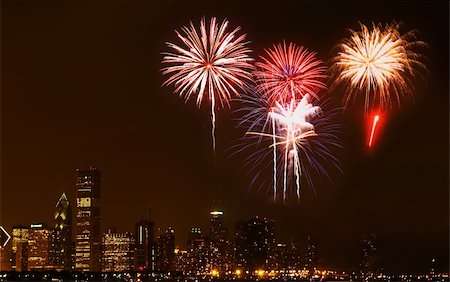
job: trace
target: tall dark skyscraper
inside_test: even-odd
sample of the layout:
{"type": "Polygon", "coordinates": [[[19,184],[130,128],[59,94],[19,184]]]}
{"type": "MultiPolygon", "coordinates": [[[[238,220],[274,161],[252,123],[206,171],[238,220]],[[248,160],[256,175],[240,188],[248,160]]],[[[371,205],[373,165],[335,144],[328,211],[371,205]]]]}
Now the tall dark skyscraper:
{"type": "Polygon", "coordinates": [[[77,169],[77,181],[76,179],[77,195],[76,224],[75,228],[76,232],[75,243],[76,251],[75,258],[75,269],[78,271],[100,271],[101,240],[100,225],[100,202],[101,192],[100,171],[95,168],[92,167],[84,169],[77,169]]]}
{"type": "Polygon", "coordinates": [[[165,272],[174,270],[174,262],[175,240],[175,233],[173,229],[169,227],[164,234],[158,236],[157,245],[157,258],[158,270],[165,272]]]}
{"type": "Polygon", "coordinates": [[[246,221],[240,221],[236,223],[235,252],[236,266],[253,272],[258,269],[269,269],[273,264],[276,246],[275,243],[275,222],[266,218],[256,217],[246,221]]]}
{"type": "Polygon", "coordinates": [[[316,240],[313,236],[308,236],[307,243],[307,248],[305,258],[305,268],[309,270],[311,274],[314,270],[318,265],[319,259],[318,248],[318,244],[316,240]]]}
{"type": "Polygon", "coordinates": [[[231,270],[232,264],[232,250],[229,242],[227,237],[228,233],[224,223],[223,217],[224,213],[220,210],[214,210],[210,212],[210,226],[208,242],[209,246],[209,270],[215,270],[219,271],[219,274],[231,270]]]}
{"type": "Polygon", "coordinates": [[[300,252],[297,243],[292,240],[287,243],[280,243],[282,242],[277,243],[274,268],[279,270],[283,270],[285,271],[301,269],[304,266],[301,264],[302,260],[300,256],[300,252]]]}
{"type": "Polygon", "coordinates": [[[372,276],[377,274],[379,265],[378,266],[379,260],[378,253],[376,245],[376,237],[375,233],[364,233],[361,239],[361,259],[360,270],[362,275],[366,276],[372,276]]]}
{"type": "Polygon", "coordinates": [[[54,222],[55,223],[53,241],[53,250],[54,262],[55,269],[62,270],[71,270],[72,266],[72,254],[73,250],[72,233],[72,217],[71,206],[67,197],[65,193],[63,193],[57,202],[55,209],[54,222]]]}
{"type": "Polygon", "coordinates": [[[155,227],[154,223],[150,221],[150,209],[149,211],[149,219],[143,219],[136,224],[135,234],[134,267],[135,270],[144,271],[152,271],[152,272],[156,270],[156,246],[154,237],[155,235],[155,227]]]}
{"type": "Polygon", "coordinates": [[[215,210],[214,210],[210,212],[210,236],[212,240],[222,240],[226,239],[227,235],[227,230],[224,225],[223,216],[223,211],[215,210]]]}

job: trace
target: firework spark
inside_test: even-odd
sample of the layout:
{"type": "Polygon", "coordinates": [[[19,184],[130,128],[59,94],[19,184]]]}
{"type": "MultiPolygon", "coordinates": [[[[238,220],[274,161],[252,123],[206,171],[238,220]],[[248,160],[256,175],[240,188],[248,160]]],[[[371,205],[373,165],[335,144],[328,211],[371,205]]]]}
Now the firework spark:
{"type": "Polygon", "coordinates": [[[298,46],[292,43],[287,46],[285,42],[282,44],[274,45],[273,49],[265,50],[268,57],[260,56],[261,61],[256,63],[257,69],[254,73],[258,87],[258,91],[265,94],[270,101],[279,101],[284,103],[288,102],[292,99],[299,99],[305,95],[310,94],[317,98],[317,92],[327,87],[323,81],[326,77],[326,68],[320,60],[316,59],[316,52],[310,52],[302,46],[298,46]]]}
{"type": "Polygon", "coordinates": [[[281,193],[283,201],[287,200],[288,196],[295,193],[296,198],[300,200],[301,179],[303,175],[311,187],[313,186],[308,170],[312,169],[321,174],[328,175],[322,164],[327,160],[338,167],[338,160],[331,154],[330,147],[341,147],[335,134],[339,127],[329,122],[329,118],[324,114],[319,106],[312,105],[310,101],[310,95],[306,94],[299,100],[292,100],[288,103],[284,104],[277,102],[272,107],[263,99],[249,99],[250,103],[249,111],[243,118],[242,123],[248,123],[249,128],[246,135],[253,143],[263,144],[264,140],[272,142],[263,148],[264,152],[252,155],[259,161],[270,154],[273,160],[273,198],[275,202],[281,193]],[[282,193],[278,191],[277,178],[282,178],[282,193]],[[293,192],[290,187],[295,187],[293,192]]]}
{"type": "Polygon", "coordinates": [[[372,147],[374,139],[376,128],[380,118],[379,115],[375,115],[372,123],[372,127],[369,140],[368,146],[371,147],[372,147]]]}
{"type": "Polygon", "coordinates": [[[174,84],[176,92],[187,101],[195,95],[198,108],[206,100],[211,103],[212,137],[214,152],[215,148],[215,129],[216,109],[218,105],[229,106],[229,100],[233,97],[240,97],[240,91],[245,92],[249,82],[252,78],[251,72],[254,68],[251,64],[253,60],[250,56],[251,50],[247,47],[246,34],[238,35],[240,26],[231,31],[227,31],[229,22],[224,20],[220,25],[213,16],[208,29],[204,17],[201,21],[199,32],[191,22],[189,27],[182,27],[183,35],[176,31],[178,37],[185,46],[181,46],[171,43],[166,44],[173,51],[165,53],[161,63],[169,65],[162,69],[162,74],[170,76],[162,85],[169,85],[174,84]]]}
{"type": "Polygon", "coordinates": [[[374,105],[378,106],[382,109],[390,108],[393,103],[400,105],[403,98],[412,98],[411,84],[410,77],[414,75],[419,68],[425,69],[425,67],[420,61],[421,55],[415,52],[416,47],[426,45],[424,42],[416,41],[414,31],[401,35],[399,31],[399,25],[395,24],[383,26],[379,25],[375,25],[370,29],[361,23],[361,31],[355,31],[351,30],[351,37],[343,40],[341,44],[337,46],[339,51],[337,55],[334,59],[334,68],[338,73],[336,82],[343,82],[347,89],[347,91],[344,101],[345,107],[361,93],[364,95],[365,110],[368,111],[370,106],[374,105]]]}

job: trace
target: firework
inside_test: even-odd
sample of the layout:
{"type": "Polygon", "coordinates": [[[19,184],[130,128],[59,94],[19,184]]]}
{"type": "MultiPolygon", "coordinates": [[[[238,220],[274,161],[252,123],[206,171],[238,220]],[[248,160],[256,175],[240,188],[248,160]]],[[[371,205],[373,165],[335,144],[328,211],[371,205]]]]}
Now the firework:
{"type": "Polygon", "coordinates": [[[305,48],[291,43],[287,46],[285,42],[282,44],[274,45],[273,49],[265,50],[267,57],[261,56],[261,61],[256,63],[257,70],[254,71],[259,93],[264,93],[270,101],[288,102],[292,99],[299,99],[305,95],[310,94],[317,98],[316,92],[327,87],[323,81],[326,77],[326,68],[320,60],[316,59],[316,52],[310,52],[305,48]]]}
{"type": "Polygon", "coordinates": [[[208,29],[205,19],[201,19],[199,32],[191,22],[189,27],[182,27],[182,33],[175,32],[183,44],[179,45],[167,43],[172,52],[164,53],[162,63],[168,65],[162,69],[163,75],[170,75],[162,85],[169,85],[174,84],[176,93],[188,100],[194,95],[199,108],[204,101],[210,102],[211,106],[213,152],[215,148],[215,129],[216,107],[229,105],[229,100],[233,97],[239,97],[241,91],[245,91],[252,77],[251,72],[253,68],[248,45],[245,34],[239,35],[240,26],[231,31],[227,31],[229,23],[225,19],[220,25],[213,16],[208,29]]]}
{"type": "Polygon", "coordinates": [[[336,82],[343,83],[347,90],[344,99],[345,107],[360,95],[364,96],[365,112],[372,106],[377,106],[382,109],[391,108],[393,103],[400,105],[403,99],[412,99],[411,82],[411,77],[415,75],[417,70],[426,68],[420,61],[422,56],[415,52],[417,47],[427,45],[420,41],[416,41],[415,32],[412,31],[402,35],[399,31],[399,25],[395,24],[383,26],[375,25],[370,29],[361,23],[361,31],[350,30],[351,36],[338,45],[338,53],[334,60],[333,68],[337,73],[336,82]]]}
{"type": "Polygon", "coordinates": [[[372,123],[372,127],[369,140],[368,146],[371,147],[373,144],[376,128],[380,118],[379,115],[375,115],[372,123]]]}
{"type": "Polygon", "coordinates": [[[338,167],[338,161],[330,151],[331,147],[341,147],[337,137],[335,133],[339,130],[337,125],[330,123],[330,116],[323,112],[319,106],[314,106],[310,101],[310,95],[306,94],[299,100],[292,100],[288,103],[275,102],[272,107],[265,99],[251,98],[247,100],[248,112],[243,118],[241,124],[247,123],[248,129],[246,135],[250,140],[252,144],[256,143],[264,148],[250,157],[260,162],[266,157],[271,157],[273,161],[273,197],[275,202],[280,193],[285,202],[288,196],[294,194],[298,200],[300,199],[301,177],[305,177],[308,183],[312,188],[311,170],[327,175],[323,165],[325,160],[338,167]],[[282,178],[282,184],[278,185],[278,178],[282,178]],[[282,186],[282,192],[278,190],[278,186],[282,186]],[[291,187],[296,187],[292,191],[291,187]]]}

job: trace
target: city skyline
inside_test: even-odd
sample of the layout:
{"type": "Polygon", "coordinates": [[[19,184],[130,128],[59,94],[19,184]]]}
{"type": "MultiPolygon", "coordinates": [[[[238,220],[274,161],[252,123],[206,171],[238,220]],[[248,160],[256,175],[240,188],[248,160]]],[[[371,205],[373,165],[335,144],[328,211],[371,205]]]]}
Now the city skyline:
{"type": "MultiPolygon", "coordinates": [[[[300,252],[293,256],[276,250],[281,246],[286,250],[287,245],[275,239],[275,221],[257,216],[253,218],[236,222],[236,231],[234,235],[229,233],[223,219],[224,212],[215,208],[209,214],[209,232],[202,233],[200,227],[191,227],[187,247],[183,250],[175,244],[175,231],[170,227],[162,232],[155,232],[156,226],[151,220],[151,210],[149,210],[148,219],[141,219],[136,225],[136,233],[127,232],[118,232],[113,226],[102,233],[101,255],[98,259],[100,265],[96,266],[93,253],[85,250],[87,246],[93,250],[96,246],[95,237],[87,244],[80,227],[91,226],[95,230],[96,223],[84,215],[89,209],[99,207],[93,203],[100,198],[85,198],[89,195],[93,196],[99,191],[100,173],[97,168],[91,167],[77,170],[77,204],[75,208],[75,229],[72,225],[72,209],[65,193],[62,194],[55,205],[54,228],[50,228],[48,223],[32,223],[28,225],[13,225],[11,248],[2,249],[1,264],[3,269],[5,260],[11,262],[10,268],[17,271],[50,270],[66,271],[73,270],[84,272],[119,272],[142,271],[161,273],[175,271],[189,275],[207,275],[217,276],[221,274],[244,275],[250,271],[293,269],[300,270],[303,260],[300,252]],[[89,257],[89,265],[85,265],[83,258],[89,257]],[[91,220],[90,224],[85,224],[85,220],[91,220]],[[74,234],[67,235],[74,228],[74,234]],[[291,258],[297,258],[297,262],[291,258]]],[[[316,259],[311,259],[310,243],[308,238],[308,249],[305,256],[305,267],[314,272],[316,268],[325,269],[319,262],[316,241],[311,255],[316,259]]],[[[298,251],[299,246],[297,240],[291,240],[289,244],[295,244],[298,251]]]]}
{"type": "Polygon", "coordinates": [[[356,243],[367,229],[376,233],[385,271],[426,272],[433,257],[441,267],[448,270],[449,255],[448,174],[449,91],[448,84],[448,2],[432,1],[372,1],[368,3],[293,1],[262,1],[260,5],[253,1],[194,1],[188,4],[181,1],[143,1],[100,3],[3,1],[2,6],[2,28],[1,189],[0,223],[9,233],[14,225],[42,222],[53,223],[55,201],[65,192],[72,206],[76,206],[76,170],[92,166],[101,170],[101,235],[110,227],[116,227],[119,232],[135,232],[136,223],[148,217],[148,208],[152,208],[152,219],[163,232],[170,226],[175,230],[176,245],[186,248],[190,227],[209,228],[209,214],[219,198],[226,225],[232,233],[237,221],[258,216],[275,219],[278,236],[284,241],[297,238],[306,244],[309,235],[314,235],[320,243],[320,254],[331,265],[341,268],[359,265],[359,248],[356,243]],[[204,17],[230,20],[231,26],[240,26],[247,33],[255,59],[274,43],[293,41],[319,53],[318,58],[328,63],[333,46],[345,36],[348,28],[357,28],[359,24],[403,22],[406,30],[417,29],[421,40],[430,45],[426,62],[429,74],[416,82],[416,101],[401,112],[393,112],[383,127],[383,136],[373,151],[366,151],[363,114],[353,109],[342,115],[344,151],[339,154],[344,174],[332,172],[332,182],[315,178],[317,196],[307,188],[302,190],[299,204],[272,204],[269,185],[254,184],[244,165],[246,155],[236,153],[231,149],[244,133],[236,125],[236,106],[218,111],[215,159],[211,151],[210,113],[207,107],[197,110],[194,103],[186,103],[173,94],[173,88],[162,88],[161,62],[166,42],[176,41],[174,30],[204,17]]]}
{"type": "MultiPolygon", "coordinates": [[[[26,230],[26,257],[32,257],[32,234],[33,230],[44,230],[36,235],[43,237],[48,246],[35,254],[42,261],[35,267],[28,258],[28,263],[16,260],[16,254],[11,252],[10,262],[15,261],[14,267],[25,264],[24,270],[49,270],[53,269],[66,270],[115,272],[140,271],[164,272],[177,271],[194,274],[196,272],[185,263],[200,259],[195,256],[184,259],[177,256],[180,252],[194,253],[199,250],[199,255],[210,257],[211,266],[203,266],[195,269],[214,276],[232,271],[247,269],[275,269],[280,270],[285,264],[290,266],[297,265],[297,269],[303,269],[313,273],[317,269],[358,273],[362,271],[369,273],[373,271],[390,275],[399,275],[404,273],[385,271],[374,230],[370,229],[363,230],[355,244],[360,248],[358,252],[359,260],[358,264],[348,265],[344,268],[335,266],[320,253],[320,243],[314,234],[308,234],[306,239],[293,237],[280,239],[276,231],[276,222],[269,218],[257,216],[240,220],[228,226],[223,220],[225,212],[217,206],[203,216],[209,220],[209,226],[204,229],[192,224],[189,230],[175,231],[170,224],[165,223],[168,227],[163,229],[152,221],[152,211],[150,207],[147,215],[132,221],[136,232],[129,230],[118,230],[113,226],[103,227],[100,236],[101,253],[97,270],[91,270],[91,266],[85,269],[78,265],[77,248],[78,243],[76,226],[62,222],[61,217],[66,222],[78,222],[77,216],[71,217],[72,212],[70,203],[64,191],[57,201],[54,215],[55,229],[48,228],[52,225],[44,221],[14,224],[11,241],[12,246],[22,246],[21,242],[22,235],[15,232],[26,230]],[[278,251],[294,243],[298,265],[279,257],[278,251]],[[231,257],[221,251],[216,255],[207,250],[224,249],[222,241],[232,245],[231,257]],[[73,230],[68,241],[66,236],[64,241],[51,241],[64,236],[57,232],[63,230],[62,226],[73,230]],[[58,250],[59,245],[65,243],[64,248],[73,249],[68,255],[71,262],[67,262],[58,250]],[[144,243],[142,251],[148,250],[149,254],[144,256],[139,263],[138,252],[147,235],[150,243],[144,243]],[[269,267],[257,256],[261,256],[260,247],[266,249],[264,256],[270,256],[269,267]],[[179,236],[184,233],[188,235],[188,240],[180,244],[179,236]],[[121,245],[131,248],[129,254],[123,252],[121,245]],[[162,252],[164,258],[170,253],[170,263],[160,258],[162,252]],[[166,245],[168,241],[170,246],[164,252],[159,248],[166,245]],[[192,242],[199,238],[203,239],[201,245],[192,242]],[[233,261],[232,265],[227,266],[227,260],[233,261]],[[117,260],[117,267],[112,261],[117,260]],[[215,262],[214,257],[221,259],[215,262]],[[249,251],[248,246],[255,249],[249,251]],[[13,243],[18,238],[18,243],[13,243]],[[230,234],[229,230],[235,231],[230,234]]],[[[99,177],[100,172],[97,168],[90,166],[82,169],[76,169],[77,177],[77,187],[95,193],[93,183],[101,183],[100,177],[92,182],[92,177],[99,177]],[[90,175],[88,181],[85,175],[90,175]]],[[[86,194],[80,194],[76,201],[75,214],[89,206],[82,202],[86,194]]],[[[445,268],[436,263],[435,257],[427,269],[438,273],[445,268]]],[[[428,273],[415,271],[413,275],[424,275],[428,273]]]]}

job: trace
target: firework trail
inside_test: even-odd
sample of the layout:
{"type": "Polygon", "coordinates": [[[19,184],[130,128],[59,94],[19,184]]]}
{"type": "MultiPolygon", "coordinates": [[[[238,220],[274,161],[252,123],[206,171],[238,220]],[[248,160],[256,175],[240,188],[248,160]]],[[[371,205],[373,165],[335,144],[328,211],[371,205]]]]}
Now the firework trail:
{"type": "MultiPolygon", "coordinates": [[[[271,153],[273,176],[273,198],[275,202],[281,197],[284,203],[293,194],[299,201],[302,178],[304,176],[312,189],[311,172],[328,176],[323,164],[328,163],[339,167],[339,163],[330,150],[334,147],[341,147],[336,134],[339,130],[339,126],[330,122],[334,114],[323,113],[320,107],[313,105],[312,98],[316,101],[319,97],[318,93],[327,87],[324,81],[328,76],[326,68],[322,61],[318,60],[315,52],[310,52],[306,48],[291,43],[287,44],[283,42],[266,51],[266,57],[261,56],[260,61],[256,63],[256,69],[253,73],[256,86],[251,96],[247,95],[244,101],[246,105],[243,109],[246,113],[239,124],[247,127],[246,138],[261,149],[249,157],[257,163],[264,163],[263,159],[268,158],[271,153]]],[[[254,172],[256,166],[249,169],[254,172]]]]}
{"type": "MultiPolygon", "coordinates": [[[[334,80],[336,85],[342,84],[345,88],[344,103],[345,108],[362,95],[364,102],[364,110],[368,119],[368,111],[386,111],[395,105],[399,108],[405,100],[409,101],[414,99],[413,91],[412,78],[422,71],[426,72],[426,66],[420,61],[425,57],[418,52],[422,47],[427,47],[426,43],[416,40],[416,30],[401,35],[398,23],[389,25],[373,24],[372,29],[360,23],[361,31],[350,30],[351,36],[343,40],[337,47],[338,51],[333,61],[332,69],[336,75],[334,80]]],[[[374,136],[378,119],[372,121],[372,129],[368,128],[370,133],[369,148],[374,144],[374,136]]]]}
{"type": "Polygon", "coordinates": [[[398,23],[384,26],[374,24],[371,29],[360,23],[361,31],[350,30],[351,36],[343,40],[337,47],[338,51],[333,61],[333,69],[337,74],[335,81],[344,85],[346,89],[346,94],[343,101],[346,107],[360,95],[364,96],[364,106],[366,113],[373,105],[382,109],[391,108],[393,103],[399,106],[404,98],[413,99],[411,79],[419,69],[426,70],[425,65],[419,61],[424,57],[416,52],[416,48],[426,46],[425,42],[417,41],[414,30],[405,34],[400,34],[398,23]]]}
{"type": "Polygon", "coordinates": [[[307,94],[311,94],[314,98],[318,98],[316,94],[326,87],[324,80],[327,76],[325,67],[322,61],[316,59],[316,53],[309,51],[302,46],[298,46],[292,43],[287,44],[284,41],[283,44],[274,45],[272,49],[265,50],[267,57],[261,56],[260,61],[256,63],[257,70],[253,71],[257,85],[257,90],[265,95],[270,102],[277,101],[285,103],[292,99],[296,100],[301,98],[307,94]]]}
{"type": "Polygon", "coordinates": [[[219,25],[216,18],[212,17],[208,29],[205,19],[201,19],[199,31],[191,22],[189,26],[182,28],[182,33],[175,32],[183,44],[179,45],[167,43],[172,52],[163,53],[162,63],[168,65],[162,69],[162,74],[169,76],[162,86],[174,84],[175,88],[174,92],[188,101],[192,96],[196,96],[196,103],[199,108],[205,100],[211,104],[212,141],[213,153],[215,150],[215,132],[216,110],[218,106],[229,106],[229,100],[233,97],[240,97],[240,91],[245,92],[252,78],[253,60],[250,56],[251,51],[248,47],[245,34],[239,35],[240,26],[231,31],[227,31],[229,22],[225,20],[219,25]]]}
{"type": "Polygon", "coordinates": [[[342,148],[336,134],[339,130],[339,126],[330,122],[331,115],[322,111],[320,106],[314,106],[310,101],[311,96],[307,93],[299,100],[293,100],[284,104],[277,102],[272,106],[264,99],[253,97],[246,97],[247,108],[242,109],[248,112],[243,117],[240,124],[248,127],[246,137],[253,144],[259,145],[262,149],[249,157],[259,162],[266,157],[272,156],[273,162],[273,198],[275,202],[281,193],[284,203],[290,195],[295,194],[296,198],[300,200],[301,177],[305,177],[310,187],[313,187],[311,177],[312,170],[322,175],[328,176],[323,164],[328,162],[339,168],[339,163],[331,151],[332,147],[342,148]],[[282,191],[278,192],[277,178],[282,178],[282,191]],[[292,185],[295,189],[291,190],[292,185]]]}
{"type": "Polygon", "coordinates": [[[296,177],[297,194],[298,198],[300,189],[299,180],[301,173],[299,162],[298,152],[299,146],[301,146],[303,140],[309,137],[316,136],[313,125],[306,120],[308,120],[319,114],[320,108],[317,106],[312,106],[309,102],[309,96],[307,93],[296,106],[293,99],[289,105],[283,106],[276,101],[276,105],[269,114],[269,116],[274,122],[276,126],[275,133],[273,137],[275,139],[272,146],[276,147],[279,146],[284,147],[284,157],[283,200],[286,200],[287,184],[287,178],[288,162],[294,165],[294,173],[296,177]]]}
{"type": "Polygon", "coordinates": [[[375,115],[372,123],[372,127],[369,140],[368,146],[371,147],[373,143],[375,132],[376,128],[380,118],[379,115],[375,115]]]}

